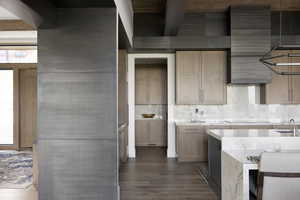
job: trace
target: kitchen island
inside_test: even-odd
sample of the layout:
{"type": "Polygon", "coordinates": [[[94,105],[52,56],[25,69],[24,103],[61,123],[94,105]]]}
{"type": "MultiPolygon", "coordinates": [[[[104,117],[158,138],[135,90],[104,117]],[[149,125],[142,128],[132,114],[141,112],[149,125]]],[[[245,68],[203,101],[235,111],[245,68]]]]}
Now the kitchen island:
{"type": "Polygon", "coordinates": [[[250,175],[253,171],[259,169],[259,165],[257,161],[261,153],[268,151],[268,152],[283,151],[300,151],[300,137],[294,135],[292,131],[288,130],[277,130],[273,129],[265,130],[246,129],[230,130],[219,130],[208,130],[209,140],[209,148],[208,152],[209,158],[209,170],[210,168],[209,177],[210,185],[216,185],[220,191],[223,200],[249,200],[250,196],[250,175]]]}

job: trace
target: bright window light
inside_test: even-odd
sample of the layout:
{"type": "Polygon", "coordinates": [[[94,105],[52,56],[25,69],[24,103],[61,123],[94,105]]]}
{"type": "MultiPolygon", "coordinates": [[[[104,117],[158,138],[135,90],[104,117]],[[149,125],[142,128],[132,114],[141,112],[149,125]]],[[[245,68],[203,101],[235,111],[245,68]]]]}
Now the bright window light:
{"type": "Polygon", "coordinates": [[[0,70],[0,144],[3,145],[12,145],[13,143],[13,70],[0,70]]]}

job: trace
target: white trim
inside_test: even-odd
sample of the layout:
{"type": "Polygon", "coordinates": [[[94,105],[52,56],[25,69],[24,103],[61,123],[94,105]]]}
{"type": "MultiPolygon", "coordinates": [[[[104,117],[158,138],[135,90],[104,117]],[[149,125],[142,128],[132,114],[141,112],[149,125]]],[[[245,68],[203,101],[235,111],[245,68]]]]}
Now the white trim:
{"type": "Polygon", "coordinates": [[[133,8],[131,0],[114,0],[121,20],[128,38],[131,45],[132,47],[133,45],[133,14],[134,16],[133,8]]]}
{"type": "Polygon", "coordinates": [[[136,158],[135,143],[135,59],[140,58],[163,58],[167,59],[168,67],[167,65],[168,71],[168,145],[167,154],[168,158],[172,158],[176,157],[175,140],[175,131],[174,116],[175,94],[175,54],[128,54],[128,96],[129,116],[128,139],[128,148],[129,158],[136,158]]]}

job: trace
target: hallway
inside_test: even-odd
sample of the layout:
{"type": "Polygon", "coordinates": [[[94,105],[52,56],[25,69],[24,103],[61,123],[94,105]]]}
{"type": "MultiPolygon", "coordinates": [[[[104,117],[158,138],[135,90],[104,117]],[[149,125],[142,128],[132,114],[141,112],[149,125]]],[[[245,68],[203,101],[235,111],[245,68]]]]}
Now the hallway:
{"type": "Polygon", "coordinates": [[[199,173],[199,163],[179,163],[175,160],[167,160],[165,154],[164,149],[158,148],[145,148],[137,150],[137,156],[136,160],[131,160],[127,163],[121,166],[120,175],[121,200],[215,200],[217,199],[215,195],[206,183],[199,173]]]}

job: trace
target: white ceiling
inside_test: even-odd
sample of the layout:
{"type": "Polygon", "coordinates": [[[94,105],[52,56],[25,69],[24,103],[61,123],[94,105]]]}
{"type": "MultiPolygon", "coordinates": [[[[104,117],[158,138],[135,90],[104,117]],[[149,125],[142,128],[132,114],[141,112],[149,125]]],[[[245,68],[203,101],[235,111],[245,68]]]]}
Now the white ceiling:
{"type": "Polygon", "coordinates": [[[0,20],[15,20],[19,19],[19,18],[4,8],[2,7],[0,7],[0,20]]]}

